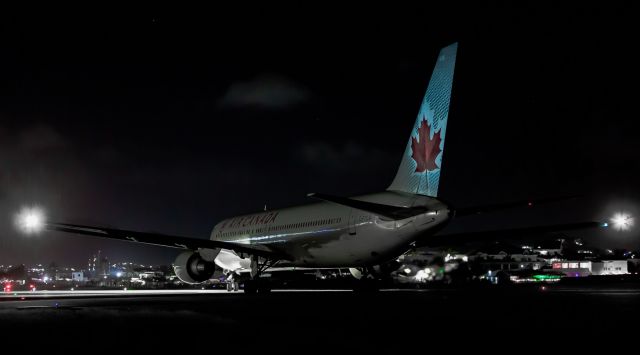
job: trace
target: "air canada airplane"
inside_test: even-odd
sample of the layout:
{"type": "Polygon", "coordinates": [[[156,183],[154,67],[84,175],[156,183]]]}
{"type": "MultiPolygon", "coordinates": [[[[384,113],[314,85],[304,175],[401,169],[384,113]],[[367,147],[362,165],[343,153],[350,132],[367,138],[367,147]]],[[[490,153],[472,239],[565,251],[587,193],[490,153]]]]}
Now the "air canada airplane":
{"type": "MultiPolygon", "coordinates": [[[[437,197],[444,148],[457,47],[455,42],[440,51],[429,83],[396,175],[388,188],[381,192],[348,198],[313,192],[307,196],[317,201],[305,205],[238,216],[221,221],[214,226],[209,239],[191,238],[74,224],[43,222],[43,226],[49,230],[102,237],[182,249],[174,264],[176,275],[186,283],[201,283],[211,278],[217,265],[230,275],[230,279],[243,280],[245,293],[267,292],[270,288],[261,276],[265,270],[277,267],[324,268],[349,268],[356,278],[362,280],[375,279],[374,267],[394,259],[411,249],[439,239],[466,240],[481,237],[483,233],[456,234],[444,235],[439,234],[453,218],[497,209],[531,205],[533,201],[527,201],[455,210],[437,197]]],[[[599,222],[582,222],[570,224],[497,231],[491,235],[537,232],[597,227],[599,222]]]]}

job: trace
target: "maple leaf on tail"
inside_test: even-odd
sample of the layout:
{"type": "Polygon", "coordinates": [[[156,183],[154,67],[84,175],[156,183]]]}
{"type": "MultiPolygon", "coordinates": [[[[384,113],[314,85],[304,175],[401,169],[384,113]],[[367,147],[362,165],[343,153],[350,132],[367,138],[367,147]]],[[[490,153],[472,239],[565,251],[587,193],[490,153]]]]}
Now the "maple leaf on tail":
{"type": "Polygon", "coordinates": [[[417,162],[416,172],[432,171],[438,168],[435,161],[441,150],[439,146],[441,141],[440,131],[434,133],[433,138],[430,138],[431,127],[424,117],[418,129],[418,139],[412,137],[411,147],[412,145],[412,158],[417,162]]]}

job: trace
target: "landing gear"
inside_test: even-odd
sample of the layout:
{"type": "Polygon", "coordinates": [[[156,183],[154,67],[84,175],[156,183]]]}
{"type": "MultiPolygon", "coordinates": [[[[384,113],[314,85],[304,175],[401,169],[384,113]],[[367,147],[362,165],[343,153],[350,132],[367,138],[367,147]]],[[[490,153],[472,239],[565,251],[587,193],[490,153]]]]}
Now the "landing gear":
{"type": "Polygon", "coordinates": [[[260,279],[260,275],[267,269],[274,266],[279,260],[273,260],[265,259],[261,262],[260,258],[255,256],[251,256],[250,273],[251,279],[244,281],[244,293],[248,294],[263,293],[271,293],[271,285],[269,281],[264,279],[260,279]]]}
{"type": "Polygon", "coordinates": [[[236,278],[237,275],[232,271],[227,270],[223,272],[226,277],[226,290],[229,292],[237,292],[239,289],[239,283],[237,279],[236,278]]]}
{"type": "Polygon", "coordinates": [[[370,268],[364,267],[365,268],[350,269],[351,274],[357,279],[354,284],[353,289],[354,292],[363,293],[367,293],[376,292],[380,290],[382,282],[376,278],[373,272],[372,273],[370,268]]]}
{"type": "Polygon", "coordinates": [[[237,292],[239,289],[239,284],[237,281],[233,280],[234,281],[228,281],[226,285],[226,288],[228,292],[237,292]]]}

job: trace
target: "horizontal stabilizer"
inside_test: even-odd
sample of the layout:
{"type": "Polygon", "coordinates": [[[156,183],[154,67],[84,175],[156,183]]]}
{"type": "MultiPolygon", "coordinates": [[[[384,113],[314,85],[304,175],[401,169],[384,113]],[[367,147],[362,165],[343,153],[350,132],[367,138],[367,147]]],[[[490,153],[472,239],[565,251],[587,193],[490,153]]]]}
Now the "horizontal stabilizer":
{"type": "Polygon", "coordinates": [[[459,245],[476,242],[494,241],[501,240],[516,239],[526,237],[542,236],[546,233],[574,230],[587,229],[602,227],[607,227],[607,223],[592,221],[587,222],[580,222],[576,223],[542,226],[486,231],[429,236],[419,240],[415,243],[415,247],[452,245],[459,245]]]}
{"type": "Polygon", "coordinates": [[[154,233],[130,231],[109,228],[60,223],[46,223],[45,228],[49,230],[107,238],[160,246],[183,249],[196,250],[200,248],[213,249],[221,248],[234,251],[239,254],[254,255],[274,259],[288,260],[290,257],[263,245],[252,245],[213,240],[206,239],[175,236],[154,233]]]}
{"type": "Polygon", "coordinates": [[[311,193],[307,196],[342,205],[375,214],[388,219],[395,220],[405,219],[411,217],[424,213],[428,211],[425,207],[417,206],[419,207],[408,207],[394,206],[375,203],[363,201],[342,197],[318,193],[311,193]]]}

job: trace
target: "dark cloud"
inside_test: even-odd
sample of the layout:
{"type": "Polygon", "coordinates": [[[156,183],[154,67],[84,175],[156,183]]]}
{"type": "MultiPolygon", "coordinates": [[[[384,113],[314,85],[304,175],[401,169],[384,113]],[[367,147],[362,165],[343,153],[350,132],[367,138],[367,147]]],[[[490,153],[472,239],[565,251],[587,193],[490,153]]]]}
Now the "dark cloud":
{"type": "Polygon", "coordinates": [[[279,75],[273,74],[264,74],[247,81],[241,81],[231,84],[226,92],[218,101],[219,106],[225,108],[236,108],[253,107],[269,109],[284,109],[296,106],[307,102],[311,99],[312,95],[310,91],[301,85],[289,79],[279,75]]]}
{"type": "Polygon", "coordinates": [[[384,166],[386,168],[391,161],[398,160],[399,165],[400,158],[374,147],[367,146],[351,141],[342,144],[333,144],[326,142],[317,141],[307,143],[302,146],[298,152],[298,156],[304,163],[313,168],[319,170],[330,170],[334,172],[357,171],[377,170],[376,166],[384,166]]]}
{"type": "Polygon", "coordinates": [[[49,126],[44,124],[38,124],[27,128],[19,133],[19,148],[29,151],[40,151],[64,147],[67,143],[63,138],[56,130],[49,126]]]}

